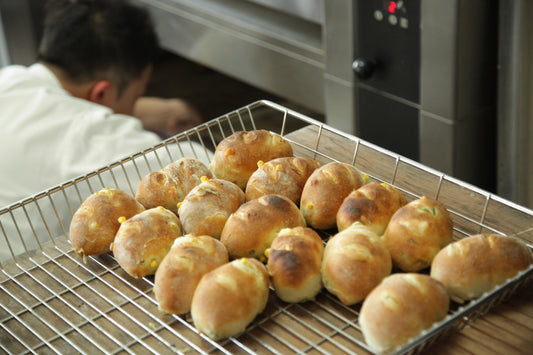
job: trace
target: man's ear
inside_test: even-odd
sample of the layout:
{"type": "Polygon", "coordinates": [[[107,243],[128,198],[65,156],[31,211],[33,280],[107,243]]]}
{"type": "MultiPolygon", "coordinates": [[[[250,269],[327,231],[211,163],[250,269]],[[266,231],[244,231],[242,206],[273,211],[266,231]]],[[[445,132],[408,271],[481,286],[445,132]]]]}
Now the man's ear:
{"type": "Polygon", "coordinates": [[[99,80],[94,83],[89,92],[89,101],[106,106],[109,106],[110,103],[113,102],[113,85],[110,81],[106,80],[99,80]]]}

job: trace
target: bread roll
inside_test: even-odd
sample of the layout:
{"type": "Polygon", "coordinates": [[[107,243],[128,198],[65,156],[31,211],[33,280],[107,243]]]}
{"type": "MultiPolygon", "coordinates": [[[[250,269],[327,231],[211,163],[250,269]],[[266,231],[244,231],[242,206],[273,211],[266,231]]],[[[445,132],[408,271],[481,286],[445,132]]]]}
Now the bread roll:
{"type": "Polygon", "coordinates": [[[268,261],[267,266],[272,283],[276,293],[282,301],[293,303],[303,302],[314,299],[322,288],[321,273],[320,273],[322,258],[324,247],[322,239],[313,229],[305,227],[296,227],[281,230],[278,235],[273,241],[271,246],[268,250],[268,261]]]}
{"type": "Polygon", "coordinates": [[[479,297],[484,293],[503,283],[509,278],[516,276],[519,272],[528,268],[533,262],[533,256],[530,248],[518,238],[486,234],[473,235],[452,243],[441,250],[434,258],[431,267],[431,276],[443,283],[452,299],[459,303],[479,297]]]}
{"type": "Polygon", "coordinates": [[[163,259],[155,274],[154,283],[154,294],[157,301],[159,310],[167,313],[182,314],[189,312],[194,292],[202,276],[208,272],[228,262],[228,254],[225,248],[221,242],[209,236],[198,236],[186,235],[176,239],[167,255],[163,259]]]}
{"type": "Polygon", "coordinates": [[[262,263],[255,259],[242,258],[223,265],[204,275],[200,281],[193,296],[191,308],[191,314],[194,325],[198,330],[214,340],[218,340],[239,334],[263,311],[266,306],[269,294],[269,280],[266,268],[262,263]]]}
{"type": "Polygon", "coordinates": [[[160,206],[155,208],[149,209],[134,216],[122,222],[112,245],[111,249],[119,265],[130,275],[135,278],[140,278],[145,276],[154,274],[166,254],[167,254],[176,238],[182,235],[182,231],[180,222],[177,216],[171,211],[160,206]]]}
{"type": "Polygon", "coordinates": [[[201,183],[191,190],[179,207],[178,214],[184,230],[186,234],[203,235],[208,235],[220,240],[220,235],[225,224],[230,215],[240,207],[245,201],[245,196],[243,191],[235,184],[225,180],[217,179],[211,179],[201,183]]]}
{"type": "Polygon", "coordinates": [[[389,352],[405,344],[412,338],[420,334],[423,330],[428,329],[435,323],[445,318],[449,308],[449,298],[444,287],[441,283],[427,275],[412,273],[399,273],[388,276],[373,290],[363,302],[359,316],[359,323],[366,342],[373,350],[379,353],[389,352]]]}
{"type": "Polygon", "coordinates": [[[273,240],[282,229],[300,226],[305,227],[305,221],[296,204],[286,197],[279,195],[266,195],[255,200],[249,201],[240,206],[228,219],[222,231],[220,240],[227,248],[231,259],[246,257],[251,257],[263,259],[265,250],[270,247],[273,240]]]}
{"type": "Polygon", "coordinates": [[[385,244],[373,230],[366,226],[357,223],[329,238],[325,248],[321,270],[322,280],[325,288],[331,293],[337,296],[344,305],[352,305],[362,301],[383,279],[391,273],[392,265],[391,258],[385,244]]]}
{"type": "Polygon", "coordinates": [[[342,203],[336,215],[336,222],[338,230],[341,231],[347,228],[353,223],[358,222],[371,228],[380,236],[383,234],[391,217],[398,209],[406,204],[406,200],[403,194],[393,186],[385,183],[370,182],[349,194],[342,203]]]}
{"type": "Polygon", "coordinates": [[[217,146],[210,165],[211,170],[217,178],[227,180],[235,183],[243,190],[245,189],[248,179],[257,168],[257,164],[260,160],[265,162],[280,157],[288,157],[293,155],[292,147],[289,142],[282,137],[264,130],[256,130],[254,131],[238,131],[222,140],[217,146]]]}
{"type": "Polygon", "coordinates": [[[74,214],[70,225],[69,236],[72,248],[79,255],[85,258],[88,255],[97,255],[106,253],[110,251],[110,247],[120,226],[119,218],[129,218],[143,211],[144,207],[136,201],[134,197],[124,191],[117,189],[103,189],[88,197],[74,214]]]}
{"type": "Polygon", "coordinates": [[[168,165],[160,171],[150,173],[143,177],[137,189],[135,197],[145,208],[152,208],[161,206],[176,213],[178,209],[177,204],[182,201],[190,190],[201,182],[201,177],[204,176],[211,179],[213,175],[206,165],[199,160],[194,158],[184,157],[168,165]]]}
{"type": "Polygon", "coordinates": [[[267,162],[262,161],[258,162],[258,168],[251,176],[246,186],[246,198],[248,201],[269,194],[277,194],[285,196],[292,200],[295,204],[299,205],[302,191],[305,183],[313,171],[321,166],[319,162],[311,158],[291,157],[284,157],[271,160],[267,162]]]}
{"type": "Polygon", "coordinates": [[[300,206],[301,211],[308,225],[314,228],[324,230],[336,227],[336,214],[344,199],[354,190],[360,187],[366,182],[366,178],[354,167],[347,164],[335,162],[331,162],[318,168],[313,172],[304,185],[301,197],[300,206]]]}
{"type": "Polygon", "coordinates": [[[391,254],[394,266],[405,272],[417,272],[429,267],[433,259],[438,252],[452,241],[453,237],[453,223],[449,213],[445,207],[441,202],[423,197],[413,201],[398,209],[392,217],[383,236],[386,244],[391,254]]]}

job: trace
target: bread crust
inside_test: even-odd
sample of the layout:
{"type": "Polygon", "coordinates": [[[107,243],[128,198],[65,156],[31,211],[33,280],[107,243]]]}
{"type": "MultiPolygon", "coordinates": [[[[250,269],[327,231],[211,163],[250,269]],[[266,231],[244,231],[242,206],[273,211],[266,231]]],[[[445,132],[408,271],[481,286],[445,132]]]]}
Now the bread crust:
{"type": "Polygon", "coordinates": [[[165,166],[162,170],[145,175],[139,184],[136,191],[135,197],[144,207],[148,209],[160,206],[177,213],[178,209],[177,204],[183,200],[193,187],[200,184],[202,176],[209,178],[213,177],[212,173],[204,163],[197,159],[188,157],[184,157],[176,161],[165,166]]]}
{"type": "Polygon", "coordinates": [[[219,240],[223,228],[229,216],[239,208],[245,201],[245,193],[236,185],[228,181],[219,179],[211,179],[201,183],[192,189],[187,195],[177,211],[185,233],[197,235],[208,235],[219,240]]]}
{"type": "Polygon", "coordinates": [[[81,256],[105,254],[110,251],[110,247],[120,226],[119,218],[129,218],[145,210],[143,206],[135,200],[133,196],[119,189],[102,189],[91,195],[83,202],[73,216],[69,229],[69,237],[72,247],[76,253],[81,256]]]}
{"type": "Polygon", "coordinates": [[[296,204],[286,197],[279,195],[266,195],[256,199],[245,203],[238,208],[228,219],[222,231],[220,240],[226,247],[231,259],[246,257],[250,257],[263,259],[265,250],[270,247],[273,240],[282,229],[300,226],[305,227],[305,221],[296,204]]]}
{"type": "Polygon", "coordinates": [[[385,244],[379,236],[370,228],[361,224],[355,224],[350,227],[338,233],[330,238],[326,245],[322,262],[321,273],[324,286],[330,293],[337,296],[344,305],[352,305],[360,302],[387,276],[391,273],[392,265],[390,254],[385,244]]]}
{"type": "Polygon", "coordinates": [[[203,275],[228,262],[228,254],[225,248],[221,242],[209,236],[204,235],[200,236],[186,235],[176,239],[173,244],[171,249],[163,259],[155,274],[153,291],[158,304],[159,310],[166,313],[179,314],[183,314],[190,311],[193,294],[200,280],[203,275]]]}
{"type": "Polygon", "coordinates": [[[331,162],[314,170],[306,182],[303,188],[300,203],[300,208],[307,224],[316,229],[323,230],[336,227],[336,214],[344,199],[354,190],[358,189],[365,183],[365,179],[358,169],[351,165],[337,162],[331,162]]]}
{"type": "Polygon", "coordinates": [[[305,183],[314,170],[320,167],[320,163],[314,159],[297,157],[281,157],[265,162],[259,161],[257,169],[250,177],[247,183],[245,191],[247,200],[249,201],[268,194],[277,194],[285,196],[292,200],[295,204],[299,205],[303,187],[305,183]]]}
{"type": "Polygon", "coordinates": [[[424,197],[410,202],[396,211],[392,217],[383,236],[392,257],[392,261],[394,266],[405,272],[417,272],[429,267],[435,256],[438,252],[452,241],[453,237],[453,222],[447,209],[441,202],[424,197]]]}
{"type": "Polygon", "coordinates": [[[273,241],[268,253],[268,260],[267,267],[275,291],[279,298],[286,302],[294,303],[303,302],[314,299],[322,288],[321,273],[320,274],[324,244],[317,232],[310,228],[304,227],[282,229],[273,241]]]}
{"type": "Polygon", "coordinates": [[[479,297],[484,293],[503,283],[509,278],[516,276],[519,272],[528,268],[533,262],[533,256],[531,250],[526,244],[517,238],[490,234],[476,234],[451,243],[440,251],[433,260],[431,267],[431,276],[443,283],[452,299],[459,303],[479,297]]]}
{"type": "Polygon", "coordinates": [[[373,229],[380,237],[384,232],[392,216],[398,209],[406,204],[406,200],[403,194],[396,188],[390,184],[374,182],[370,182],[356,190],[351,192],[343,201],[337,212],[336,219],[336,224],[339,231],[346,229],[355,222],[359,222],[373,229]]]}
{"type": "Polygon", "coordinates": [[[219,340],[242,333],[246,328],[265,308],[269,297],[269,277],[265,266],[257,260],[252,258],[248,259],[243,258],[234,260],[217,268],[203,276],[198,285],[192,299],[191,312],[192,319],[196,328],[214,340],[219,340]]]}
{"type": "Polygon", "coordinates": [[[265,130],[256,130],[252,131],[238,131],[222,140],[217,146],[213,157],[209,166],[211,170],[217,178],[227,180],[235,183],[244,191],[248,180],[257,167],[259,161],[267,162],[275,158],[293,156],[293,152],[292,147],[288,141],[282,137],[278,135],[265,130]]]}
{"type": "Polygon", "coordinates": [[[170,249],[175,239],[182,235],[182,230],[180,222],[177,216],[171,211],[160,206],[142,212],[123,222],[120,226],[113,243],[111,249],[119,265],[131,276],[135,278],[140,278],[149,275],[153,275],[159,266],[162,260],[170,249]]]}
{"type": "Polygon", "coordinates": [[[375,351],[379,353],[385,353],[405,344],[411,339],[430,327],[435,323],[445,318],[449,308],[449,298],[443,285],[438,281],[425,274],[413,273],[397,273],[387,277],[373,290],[363,302],[359,316],[359,323],[366,342],[375,351]]]}

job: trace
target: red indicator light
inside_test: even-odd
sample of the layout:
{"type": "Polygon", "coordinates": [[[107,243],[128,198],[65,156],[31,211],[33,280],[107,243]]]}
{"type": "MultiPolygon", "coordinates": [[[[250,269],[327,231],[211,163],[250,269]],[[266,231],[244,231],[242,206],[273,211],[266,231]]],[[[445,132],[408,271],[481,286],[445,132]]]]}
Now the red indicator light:
{"type": "Polygon", "coordinates": [[[389,13],[395,13],[397,7],[397,3],[394,1],[390,1],[389,4],[388,9],[389,13]]]}

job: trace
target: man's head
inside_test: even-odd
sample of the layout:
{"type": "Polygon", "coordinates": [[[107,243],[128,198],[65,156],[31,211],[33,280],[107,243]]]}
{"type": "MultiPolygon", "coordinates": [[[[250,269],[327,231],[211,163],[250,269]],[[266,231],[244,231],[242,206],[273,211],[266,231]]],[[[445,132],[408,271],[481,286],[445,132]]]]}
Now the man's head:
{"type": "Polygon", "coordinates": [[[150,75],[151,67],[158,52],[158,40],[147,12],[122,0],[52,0],[48,5],[44,25],[44,30],[38,56],[39,61],[57,68],[61,71],[62,79],[74,85],[91,85],[91,91],[86,98],[113,108],[117,112],[130,114],[131,107],[129,102],[142,93],[150,75]],[[123,95],[134,95],[128,98],[123,95]],[[121,100],[125,102],[113,102],[121,100]]]}

